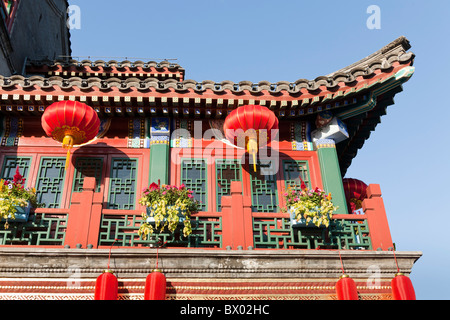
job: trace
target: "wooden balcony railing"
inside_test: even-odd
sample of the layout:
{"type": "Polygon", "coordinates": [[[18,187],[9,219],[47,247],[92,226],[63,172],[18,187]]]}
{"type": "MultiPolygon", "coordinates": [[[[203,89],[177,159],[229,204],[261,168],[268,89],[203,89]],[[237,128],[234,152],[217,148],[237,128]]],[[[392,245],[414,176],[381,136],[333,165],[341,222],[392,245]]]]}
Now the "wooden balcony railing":
{"type": "Polygon", "coordinates": [[[0,228],[0,245],[78,248],[108,248],[112,246],[123,248],[130,247],[135,248],[153,246],[162,241],[172,248],[237,249],[346,249],[369,250],[390,250],[393,245],[379,185],[369,185],[367,192],[368,198],[363,201],[363,215],[348,214],[334,215],[329,228],[303,227],[291,227],[289,213],[263,213],[251,212],[251,197],[243,195],[241,183],[232,181],[230,195],[222,197],[222,212],[199,212],[192,216],[192,234],[184,238],[179,232],[155,234],[147,240],[142,239],[136,234],[142,222],[141,210],[122,210],[104,209],[102,195],[95,192],[95,178],[85,178],[82,192],[73,193],[70,209],[35,209],[27,223],[10,223],[9,229],[0,228]]]}

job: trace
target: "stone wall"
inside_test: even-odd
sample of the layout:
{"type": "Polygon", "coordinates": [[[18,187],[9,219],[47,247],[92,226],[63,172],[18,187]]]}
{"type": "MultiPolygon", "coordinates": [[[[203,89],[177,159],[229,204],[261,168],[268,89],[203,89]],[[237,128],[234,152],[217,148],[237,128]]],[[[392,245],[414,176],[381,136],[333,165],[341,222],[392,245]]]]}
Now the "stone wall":
{"type": "MultiPolygon", "coordinates": [[[[192,299],[198,300],[205,299],[235,300],[242,299],[303,299],[308,300],[335,299],[335,283],[342,274],[341,258],[345,273],[355,279],[361,300],[391,299],[390,281],[398,271],[392,251],[366,251],[346,250],[339,252],[335,250],[210,250],[188,249],[158,249],[158,268],[167,276],[167,299],[181,300],[192,299]]],[[[69,249],[13,248],[1,247],[0,252],[0,299],[39,299],[88,300],[93,299],[96,278],[108,267],[109,249],[69,249]]],[[[119,281],[119,299],[128,300],[142,300],[146,276],[156,267],[156,249],[119,249],[111,250],[110,268],[114,271],[119,281]]],[[[395,252],[400,271],[408,275],[415,261],[421,256],[421,252],[395,252]]]]}

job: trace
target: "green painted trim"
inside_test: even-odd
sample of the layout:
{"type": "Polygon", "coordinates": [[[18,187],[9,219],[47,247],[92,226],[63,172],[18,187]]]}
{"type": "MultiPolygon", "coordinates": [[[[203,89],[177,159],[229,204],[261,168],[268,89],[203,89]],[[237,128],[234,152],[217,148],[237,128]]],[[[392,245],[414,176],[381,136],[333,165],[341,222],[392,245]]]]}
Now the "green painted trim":
{"type": "MultiPolygon", "coordinates": [[[[277,181],[278,181],[276,173],[270,175],[271,178],[274,183],[275,198],[275,202],[272,206],[276,207],[276,211],[259,211],[255,210],[254,196],[258,194],[254,194],[253,181],[259,178],[253,176],[250,172],[253,169],[251,164],[249,162],[248,164],[249,168],[249,172],[250,192],[252,208],[252,212],[279,212],[279,198],[280,194],[277,185],[277,181]]],[[[257,170],[261,170],[259,168],[261,165],[261,163],[258,159],[257,164],[257,170]]],[[[271,167],[273,163],[272,160],[266,159],[261,159],[263,160],[267,160],[271,162],[271,167]]],[[[265,179],[261,179],[261,181],[266,181],[269,179],[263,178],[265,179]]]]}
{"type": "MultiPolygon", "coordinates": [[[[38,198],[39,200],[39,190],[38,185],[41,175],[43,161],[47,159],[53,160],[52,159],[60,160],[64,160],[64,167],[66,163],[66,157],[53,157],[41,156],[39,160],[39,164],[35,183],[35,189],[37,190],[38,198]]],[[[64,175],[62,183],[61,197],[58,204],[57,208],[61,208],[61,203],[63,199],[64,191],[64,187],[66,182],[67,176],[67,170],[64,170],[64,175]]]]}
{"type": "Polygon", "coordinates": [[[184,183],[183,180],[183,162],[186,161],[191,161],[196,160],[203,161],[205,165],[205,179],[206,183],[205,190],[205,202],[203,203],[205,208],[204,212],[210,211],[209,210],[209,183],[208,179],[210,174],[209,173],[208,165],[207,160],[206,160],[202,158],[198,158],[194,157],[195,158],[181,158],[180,161],[180,179],[179,181],[180,185],[184,183]]]}
{"type": "Polygon", "coordinates": [[[29,164],[29,166],[26,175],[22,177],[24,177],[28,182],[28,176],[31,170],[32,162],[33,161],[31,156],[24,156],[26,157],[18,156],[8,156],[8,155],[4,157],[1,169],[1,173],[0,178],[4,178],[5,171],[5,167],[6,161],[9,159],[26,159],[30,161],[29,164]]]}
{"type": "MultiPolygon", "coordinates": [[[[217,184],[218,182],[217,175],[217,171],[218,161],[230,162],[230,163],[234,162],[239,164],[239,160],[237,159],[215,159],[214,168],[214,173],[215,181],[214,179],[215,190],[216,210],[217,212],[221,212],[221,210],[219,210],[218,193],[218,188],[217,184]]],[[[242,165],[239,168],[239,180],[241,183],[242,190],[244,190],[243,179],[242,165]]],[[[237,180],[232,180],[235,181],[237,180]]]]}
{"type": "Polygon", "coordinates": [[[339,164],[337,154],[335,147],[322,147],[317,150],[320,166],[322,178],[323,187],[326,192],[330,192],[332,196],[332,201],[334,205],[339,207],[335,214],[348,214],[348,212],[343,185],[339,164]]]}
{"type": "Polygon", "coordinates": [[[308,186],[309,184],[309,188],[312,188],[311,181],[309,165],[309,161],[307,160],[288,160],[284,159],[283,161],[282,159],[282,165],[281,169],[283,170],[283,176],[285,187],[286,189],[288,186],[286,181],[289,180],[286,172],[284,169],[284,164],[287,162],[291,162],[302,163],[306,164],[307,179],[307,183],[305,182],[308,186]]]}
{"type": "MultiPolygon", "coordinates": [[[[137,183],[139,172],[139,158],[130,158],[116,157],[112,157],[110,161],[109,179],[111,180],[112,178],[113,166],[114,160],[131,160],[136,161],[136,175],[134,183],[135,190],[134,193],[134,198],[132,203],[133,207],[134,208],[129,210],[134,210],[136,207],[137,197],[139,197],[137,187],[137,183]]],[[[111,200],[111,181],[109,181],[108,191],[107,208],[111,209],[109,205],[111,200]]]]}
{"type": "MultiPolygon", "coordinates": [[[[102,169],[104,165],[104,158],[98,157],[80,156],[76,158],[74,166],[74,172],[72,180],[72,184],[71,191],[72,194],[77,191],[74,191],[76,174],[78,173],[78,170],[76,166],[78,160],[81,159],[91,159],[100,160],[102,163],[102,169]]],[[[101,192],[99,191],[101,188],[101,182],[103,178],[103,168],[100,173],[100,182],[98,186],[97,185],[96,190],[99,190],[94,192],[101,192]]]]}
{"type": "Polygon", "coordinates": [[[75,161],[74,168],[74,172],[72,178],[72,182],[70,198],[70,203],[72,203],[72,198],[74,193],[80,193],[74,190],[75,186],[75,181],[78,170],[76,166],[78,160],[81,159],[94,159],[101,160],[102,164],[100,174],[100,181],[96,188],[94,192],[101,192],[101,184],[104,177],[103,176],[103,167],[105,163],[104,158],[98,157],[79,156],[78,158],[77,156],[75,161]]]}
{"type": "Polygon", "coordinates": [[[169,184],[169,171],[170,167],[169,154],[169,150],[170,148],[168,144],[152,144],[150,147],[150,153],[149,176],[149,185],[153,182],[158,183],[159,179],[161,184],[169,184]]]}
{"type": "Polygon", "coordinates": [[[342,120],[352,117],[371,110],[376,106],[377,97],[398,86],[400,86],[404,83],[407,82],[414,73],[414,67],[408,67],[398,71],[398,72],[383,80],[378,81],[365,88],[365,89],[373,87],[377,85],[381,84],[381,86],[372,92],[367,100],[363,101],[350,109],[337,114],[335,115],[342,120]]]}

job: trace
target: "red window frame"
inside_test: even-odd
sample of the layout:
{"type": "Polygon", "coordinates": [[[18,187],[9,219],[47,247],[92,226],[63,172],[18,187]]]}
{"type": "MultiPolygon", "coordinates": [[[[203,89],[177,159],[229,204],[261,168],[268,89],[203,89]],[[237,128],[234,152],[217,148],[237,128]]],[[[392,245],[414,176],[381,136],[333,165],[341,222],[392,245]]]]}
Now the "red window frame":
{"type": "MultiPolygon", "coordinates": [[[[221,214],[217,211],[216,186],[216,180],[215,159],[240,159],[246,153],[241,150],[236,150],[233,156],[227,156],[225,150],[220,155],[216,155],[214,151],[208,150],[207,145],[205,144],[200,148],[188,148],[184,149],[178,148],[171,148],[170,181],[171,185],[180,185],[181,177],[181,159],[205,159],[207,166],[207,212],[221,214]]],[[[281,208],[286,205],[282,195],[285,191],[285,181],[282,166],[282,160],[288,160],[307,161],[308,163],[311,186],[316,187],[323,188],[322,180],[317,152],[313,151],[293,151],[290,149],[280,149],[279,156],[279,169],[276,175],[277,182],[278,204],[281,208]]],[[[242,174],[243,192],[244,196],[251,196],[251,181],[250,174],[242,168],[241,170],[242,174]]],[[[245,166],[249,166],[246,162],[245,166]]]]}
{"type": "MultiPolygon", "coordinates": [[[[111,163],[112,158],[129,158],[138,160],[138,165],[136,181],[135,210],[141,208],[138,202],[141,195],[141,190],[148,185],[149,173],[150,149],[139,149],[115,148],[105,153],[100,148],[84,146],[82,150],[74,149],[72,155],[69,166],[65,174],[63,189],[59,209],[69,209],[72,196],[73,181],[75,173],[75,169],[73,165],[75,157],[82,157],[103,158],[103,163],[100,193],[102,193],[104,209],[107,209],[111,163]]],[[[66,157],[66,151],[60,147],[3,147],[0,156],[0,166],[2,166],[5,157],[11,156],[31,158],[26,186],[31,187],[36,187],[39,171],[40,164],[42,158],[66,157]]]]}

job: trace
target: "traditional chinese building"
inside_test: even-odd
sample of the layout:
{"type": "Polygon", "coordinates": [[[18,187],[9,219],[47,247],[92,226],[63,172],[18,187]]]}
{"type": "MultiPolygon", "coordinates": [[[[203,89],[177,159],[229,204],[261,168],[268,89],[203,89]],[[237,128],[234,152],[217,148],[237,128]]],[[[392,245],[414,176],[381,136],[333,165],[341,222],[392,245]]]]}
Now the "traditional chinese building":
{"type": "MultiPolygon", "coordinates": [[[[350,207],[343,180],[352,161],[376,127],[397,94],[414,73],[414,55],[406,38],[400,37],[362,60],[338,71],[312,80],[301,79],[294,82],[222,82],[186,80],[186,71],[180,65],[166,61],[82,61],[70,59],[70,38],[64,26],[66,1],[49,1],[39,9],[44,17],[55,17],[47,29],[60,35],[52,44],[46,43],[47,53],[32,55],[30,46],[20,47],[30,39],[20,31],[32,20],[23,17],[40,14],[27,8],[30,1],[6,1],[2,2],[2,48],[0,86],[0,173],[2,179],[11,179],[18,166],[26,179],[28,187],[37,188],[39,201],[46,207],[33,209],[25,222],[9,222],[9,228],[0,227],[0,299],[93,299],[95,281],[109,263],[119,281],[119,299],[143,299],[145,278],[155,268],[157,249],[159,266],[167,278],[167,299],[336,299],[336,283],[343,271],[356,281],[360,300],[392,299],[391,280],[399,270],[408,276],[421,252],[395,252],[379,184],[368,184],[361,210],[355,211],[350,207]],[[187,237],[166,233],[143,240],[137,234],[145,208],[138,203],[142,189],[159,180],[161,184],[186,185],[201,202],[201,210],[193,215],[193,233],[187,237]],[[280,122],[278,140],[271,143],[268,154],[259,154],[255,173],[244,149],[231,149],[222,134],[224,120],[231,111],[243,105],[261,105],[274,112],[280,122]],[[47,107],[58,101],[78,101],[93,107],[102,122],[96,140],[74,149],[66,170],[66,152],[59,143],[46,135],[41,125],[41,117],[47,107]],[[293,225],[289,214],[279,210],[286,205],[282,195],[289,186],[300,186],[301,180],[311,188],[319,187],[332,194],[334,204],[339,207],[328,228],[293,225]],[[159,240],[167,244],[162,248],[156,249],[159,240]]],[[[33,47],[44,41],[37,37],[33,47]]]]}

